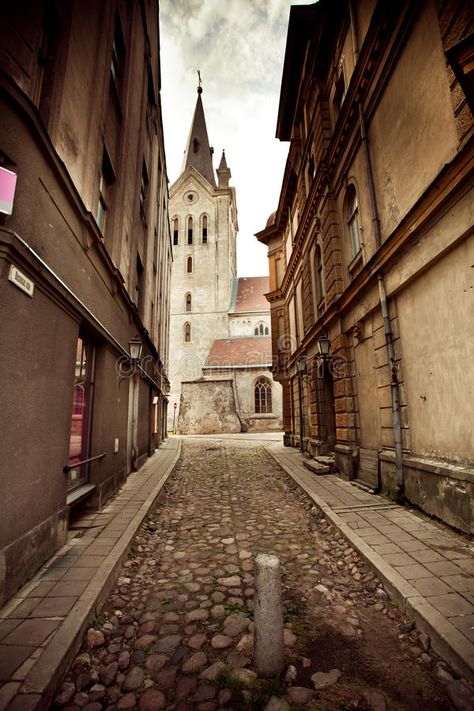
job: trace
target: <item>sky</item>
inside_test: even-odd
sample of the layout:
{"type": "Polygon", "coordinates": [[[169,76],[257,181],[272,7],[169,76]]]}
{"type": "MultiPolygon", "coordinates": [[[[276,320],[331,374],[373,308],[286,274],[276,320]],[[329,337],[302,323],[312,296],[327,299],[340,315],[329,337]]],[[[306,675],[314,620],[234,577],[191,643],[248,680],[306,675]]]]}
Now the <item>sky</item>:
{"type": "MultiPolygon", "coordinates": [[[[280,88],[291,0],[160,0],[161,61],[162,85],[161,95],[168,176],[171,186],[181,173],[184,153],[196,102],[198,81],[197,70],[201,73],[203,93],[202,97],[210,145],[214,148],[214,169],[218,166],[223,148],[232,176],[230,183],[236,189],[239,229],[237,244],[238,276],[264,275],[268,273],[266,247],[258,242],[254,234],[265,227],[268,217],[277,207],[289,145],[275,138],[280,88]]],[[[315,0],[298,0],[296,4],[309,4],[315,0]]]]}

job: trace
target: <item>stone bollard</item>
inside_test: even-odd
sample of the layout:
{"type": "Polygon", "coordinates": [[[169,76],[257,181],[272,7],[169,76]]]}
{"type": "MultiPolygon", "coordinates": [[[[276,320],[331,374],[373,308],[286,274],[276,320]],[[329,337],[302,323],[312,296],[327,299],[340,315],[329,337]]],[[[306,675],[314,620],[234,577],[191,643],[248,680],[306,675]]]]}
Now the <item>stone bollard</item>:
{"type": "Polygon", "coordinates": [[[256,586],[254,610],[254,661],[255,671],[259,676],[269,678],[279,676],[283,670],[285,662],[283,627],[283,613],[279,559],[273,555],[259,554],[256,558],[256,586]]]}

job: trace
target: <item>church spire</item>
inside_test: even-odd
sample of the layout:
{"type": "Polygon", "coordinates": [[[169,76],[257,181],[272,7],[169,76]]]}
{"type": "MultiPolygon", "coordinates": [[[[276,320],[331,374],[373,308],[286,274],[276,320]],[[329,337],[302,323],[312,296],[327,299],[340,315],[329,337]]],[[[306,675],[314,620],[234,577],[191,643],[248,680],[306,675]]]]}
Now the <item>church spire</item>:
{"type": "Polygon", "coordinates": [[[231,172],[227,165],[225,154],[225,150],[223,150],[221,160],[219,166],[217,170],[218,182],[218,188],[229,188],[229,180],[231,176],[231,172]]]}
{"type": "Polygon", "coordinates": [[[183,171],[190,165],[194,168],[214,187],[216,187],[215,176],[212,161],[213,148],[210,147],[208,137],[201,95],[202,93],[201,78],[198,70],[199,84],[197,90],[198,96],[190,132],[185,152],[183,171]]]}

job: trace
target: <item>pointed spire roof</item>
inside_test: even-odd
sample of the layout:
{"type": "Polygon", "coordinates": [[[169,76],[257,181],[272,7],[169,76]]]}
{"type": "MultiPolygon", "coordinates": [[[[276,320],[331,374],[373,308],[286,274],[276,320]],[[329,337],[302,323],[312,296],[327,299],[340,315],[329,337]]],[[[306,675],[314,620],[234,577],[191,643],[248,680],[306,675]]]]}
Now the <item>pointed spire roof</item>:
{"type": "Polygon", "coordinates": [[[198,96],[194,113],[193,119],[185,153],[183,172],[189,165],[194,168],[214,187],[216,187],[215,177],[212,160],[213,149],[210,147],[208,137],[201,95],[203,87],[199,86],[197,90],[198,96]]]}
{"type": "Polygon", "coordinates": [[[219,188],[229,188],[229,180],[231,176],[231,172],[227,165],[225,154],[225,150],[223,150],[222,155],[218,169],[217,168],[218,184],[219,188]]]}

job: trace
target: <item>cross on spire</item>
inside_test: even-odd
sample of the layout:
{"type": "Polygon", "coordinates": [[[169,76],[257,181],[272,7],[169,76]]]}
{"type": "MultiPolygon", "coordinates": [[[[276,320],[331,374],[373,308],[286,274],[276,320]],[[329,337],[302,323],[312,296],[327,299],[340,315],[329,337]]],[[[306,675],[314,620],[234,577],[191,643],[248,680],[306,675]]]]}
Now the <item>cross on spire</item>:
{"type": "Polygon", "coordinates": [[[199,92],[197,93],[202,93],[202,83],[200,70],[196,70],[197,72],[199,82],[197,91],[199,92]]]}

